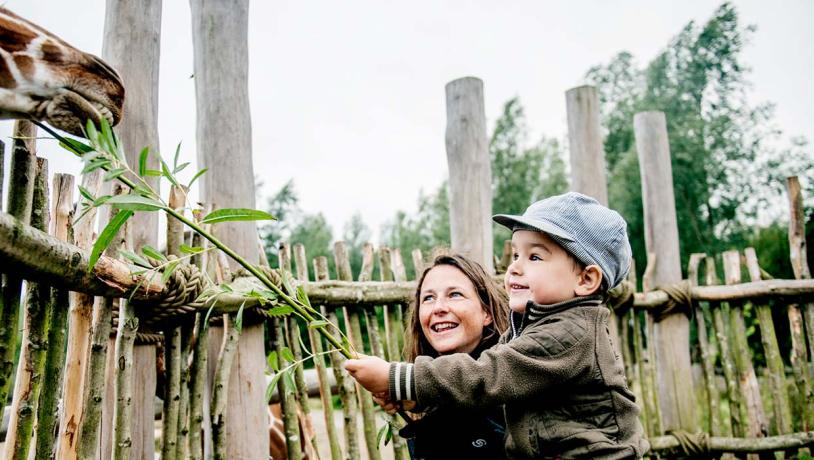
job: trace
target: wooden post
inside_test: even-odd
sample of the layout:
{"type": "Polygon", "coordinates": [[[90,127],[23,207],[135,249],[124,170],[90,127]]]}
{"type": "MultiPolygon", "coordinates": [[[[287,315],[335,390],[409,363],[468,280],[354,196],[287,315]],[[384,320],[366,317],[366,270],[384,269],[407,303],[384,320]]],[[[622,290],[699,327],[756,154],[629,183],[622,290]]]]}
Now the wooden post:
{"type": "MultiPolygon", "coordinates": [[[[797,387],[800,396],[803,430],[814,430],[814,391],[809,381],[808,364],[808,357],[803,330],[803,316],[798,305],[791,303],[788,307],[788,313],[792,343],[791,361],[797,387]]],[[[787,189],[790,212],[789,233],[790,259],[796,279],[807,279],[811,277],[810,270],[808,266],[805,233],[805,216],[801,188],[797,176],[787,177],[787,189]]],[[[804,306],[805,311],[806,329],[809,334],[809,342],[814,348],[814,303],[809,303],[804,306]]]]}
{"type": "MultiPolygon", "coordinates": [[[[83,293],[71,291],[69,297],[68,343],[66,353],[65,377],[62,395],[62,412],[60,422],[57,458],[67,460],[77,459],[78,431],[83,412],[85,389],[85,375],[88,363],[94,297],[83,293]]],[[[87,250],[91,245],[97,211],[94,206],[74,227],[74,245],[87,250]]],[[[99,169],[83,175],[81,185],[94,196],[99,196],[102,189],[103,170],[99,169]]]]}
{"type": "MultiPolygon", "coordinates": [[[[344,423],[345,445],[347,457],[353,460],[361,458],[358,442],[357,414],[358,408],[356,395],[355,382],[344,369],[344,356],[340,353],[329,353],[339,394],[342,404],[344,423]]],[[[314,259],[314,268],[316,281],[329,280],[327,257],[321,256],[314,259]]],[[[336,314],[333,310],[328,315],[322,306],[322,316],[327,316],[332,323],[338,326],[339,322],[336,314]]]]}
{"type": "MultiPolygon", "coordinates": [[[[53,289],[51,304],[54,308],[48,313],[50,320],[47,343],[47,354],[43,379],[47,388],[40,393],[37,415],[36,444],[35,458],[51,459],[53,455],[55,444],[55,428],[58,424],[58,403],[62,387],[68,312],[68,291],[63,289],[53,289]]],[[[52,209],[53,223],[51,233],[60,240],[68,241],[71,230],[73,211],[73,197],[74,177],[67,174],[55,174],[53,184],[52,209]]]]}
{"type": "MultiPolygon", "coordinates": [[[[102,58],[117,70],[123,81],[127,91],[123,109],[125,115],[116,129],[125,152],[125,158],[130,165],[138,165],[140,151],[147,146],[153,152],[146,166],[151,169],[160,169],[156,153],[160,150],[158,133],[159,73],[162,0],[150,0],[142,2],[126,2],[118,0],[106,0],[102,58]]],[[[131,357],[138,356],[129,363],[133,370],[128,369],[130,382],[125,383],[134,390],[133,397],[138,398],[130,407],[132,426],[140,429],[131,433],[132,458],[153,458],[155,447],[153,424],[154,418],[154,409],[151,403],[144,404],[155,392],[155,344],[137,345],[129,342],[125,347],[134,349],[131,357]],[[147,376],[146,380],[136,382],[132,380],[136,376],[147,376]],[[144,346],[150,349],[136,351],[144,346]]],[[[158,238],[158,212],[137,212],[130,222],[132,249],[139,251],[144,245],[157,246],[158,238]]],[[[159,177],[147,177],[147,181],[157,192],[160,188],[159,177]]],[[[103,430],[108,431],[111,425],[107,420],[103,425],[103,430]]],[[[107,401],[108,407],[112,407],[113,401],[107,401]]]]}
{"type": "MultiPolygon", "coordinates": [[[[49,320],[48,314],[53,308],[52,290],[50,286],[30,281],[26,283],[25,310],[22,341],[15,382],[10,415],[9,427],[5,441],[5,458],[11,460],[27,460],[33,437],[35,418],[39,396],[43,385],[43,374],[45,366],[49,320]]],[[[35,178],[30,221],[32,226],[42,231],[47,231],[49,224],[48,187],[48,172],[46,160],[37,157],[37,173],[35,178]]]]}
{"type": "MultiPolygon", "coordinates": [[[[732,342],[740,392],[743,396],[743,409],[740,414],[745,422],[746,436],[751,437],[761,437],[767,435],[769,426],[764,411],[757,380],[749,351],[746,334],[746,330],[741,301],[730,301],[730,335],[732,342]]],[[[723,255],[726,284],[737,284],[741,282],[740,254],[736,251],[726,251],[723,255]]]]}
{"type": "MultiPolygon", "coordinates": [[[[311,328],[307,328],[314,364],[317,374],[325,424],[332,460],[341,460],[342,456],[333,416],[333,407],[331,390],[323,353],[324,349],[321,337],[311,328]]],[[[294,257],[296,266],[297,278],[301,281],[309,281],[308,266],[304,244],[294,244],[294,257]]],[[[318,447],[314,438],[314,448],[318,453],[318,447]]],[[[312,424],[310,417],[306,422],[312,424]]],[[[312,428],[308,432],[314,432],[312,428]]]]}
{"type": "MultiPolygon", "coordinates": [[[[252,162],[250,108],[248,96],[248,0],[238,0],[227,2],[207,2],[200,0],[191,0],[196,98],[198,167],[208,167],[209,173],[201,177],[200,188],[203,201],[216,203],[222,207],[255,208],[254,172],[252,162]]],[[[230,384],[226,420],[228,426],[265,426],[269,423],[265,398],[265,356],[263,323],[244,325],[238,344],[232,383],[230,384]]],[[[215,232],[222,242],[250,261],[256,262],[259,258],[257,229],[255,222],[233,222],[216,225],[215,232]]],[[[254,459],[266,460],[269,450],[269,436],[264,430],[227,429],[229,458],[254,459]]]]}
{"type": "MultiPolygon", "coordinates": [[[[670,284],[681,281],[680,253],[673,187],[671,159],[664,112],[642,112],[634,116],[634,128],[640,165],[645,226],[645,240],[648,253],[659,254],[654,264],[653,281],[655,286],[670,284]]],[[[670,315],[655,324],[658,389],[665,430],[678,429],[696,431],[698,427],[694,401],[695,394],[692,381],[687,379],[691,372],[689,349],[689,321],[686,315],[681,313],[670,315]]]]}
{"type": "MultiPolygon", "coordinates": [[[[382,457],[379,452],[377,439],[376,420],[373,410],[373,403],[371,394],[357,385],[357,393],[359,397],[363,420],[364,435],[369,459],[378,460],[382,457]]],[[[347,313],[346,321],[348,325],[348,335],[355,349],[361,353],[366,353],[362,339],[360,316],[358,306],[345,309],[347,313]]],[[[339,281],[353,281],[347,247],[343,241],[337,241],[334,245],[335,264],[339,281]]]]}
{"type": "MultiPolygon", "coordinates": [[[[785,368],[779,349],[770,306],[764,303],[755,303],[760,330],[761,341],[763,345],[772,397],[772,404],[775,423],[777,430],[776,434],[788,434],[793,432],[792,427],[791,411],[786,387],[785,368]]],[[[755,249],[750,247],[744,250],[747,268],[752,281],[760,281],[762,276],[755,249]]]]}
{"type": "Polygon", "coordinates": [[[446,86],[447,125],[446,130],[446,148],[449,173],[449,193],[451,244],[453,251],[465,254],[483,265],[489,273],[494,272],[491,218],[492,213],[491,174],[491,161],[489,155],[484,104],[483,83],[480,79],[473,77],[465,77],[449,82],[446,86]]]}
{"type": "MultiPolygon", "coordinates": [[[[34,140],[36,136],[36,130],[30,122],[23,120],[17,120],[14,125],[15,138],[12,145],[11,170],[8,198],[6,212],[26,224],[30,223],[32,200],[37,169],[34,140]]],[[[22,278],[12,273],[3,274],[2,297],[0,304],[0,344],[16,344],[17,339],[20,305],[20,298],[22,290],[22,278]]],[[[2,420],[5,403],[8,399],[8,395],[14,373],[16,345],[2,347],[0,351],[0,407],[0,421],[2,420]]]]}
{"type": "MultiPolygon", "coordinates": [[[[596,88],[592,86],[580,86],[566,91],[566,101],[569,137],[569,147],[571,170],[571,190],[595,198],[601,205],[608,206],[608,198],[605,159],[600,122],[600,108],[596,88]]],[[[608,326],[613,344],[618,354],[622,355],[624,350],[620,343],[618,319],[615,313],[611,312],[608,326]]]]}
{"type": "MultiPolygon", "coordinates": [[[[700,348],[707,402],[706,407],[708,414],[709,425],[705,429],[711,434],[717,436],[722,435],[720,427],[719,398],[718,392],[715,382],[715,350],[714,343],[709,338],[707,331],[705,314],[700,305],[696,304],[693,307],[695,315],[699,348],[700,348]]],[[[698,286],[698,270],[700,263],[706,255],[702,253],[695,253],[690,256],[688,267],[688,281],[693,286],[698,286]]]]}
{"type": "MultiPolygon", "coordinates": [[[[745,421],[740,416],[741,398],[738,386],[734,363],[734,358],[730,348],[729,331],[729,316],[723,306],[718,302],[710,302],[709,306],[712,314],[716,340],[719,345],[721,365],[724,374],[729,410],[729,423],[724,426],[724,434],[732,434],[736,436],[744,436],[745,421]]],[[[714,286],[719,284],[714,258],[708,255],[705,259],[706,270],[705,280],[706,286],[714,286]]]]}
{"type": "Polygon", "coordinates": [[[568,125],[570,162],[571,166],[571,190],[593,197],[607,207],[608,201],[605,160],[600,122],[600,108],[596,88],[592,86],[580,86],[566,91],[566,102],[568,125]]]}

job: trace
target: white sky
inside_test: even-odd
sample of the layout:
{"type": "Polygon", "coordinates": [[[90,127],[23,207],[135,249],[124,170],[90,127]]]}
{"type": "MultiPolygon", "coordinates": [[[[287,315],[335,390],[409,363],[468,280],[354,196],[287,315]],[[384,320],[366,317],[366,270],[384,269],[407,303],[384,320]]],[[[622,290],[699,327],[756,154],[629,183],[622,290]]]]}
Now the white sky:
{"type": "MultiPolygon", "coordinates": [[[[533,139],[542,134],[562,139],[566,136],[565,91],[580,84],[588,67],[605,62],[622,49],[633,53],[640,64],[650,61],[689,20],[706,21],[720,3],[716,1],[653,2],[649,1],[421,1],[253,1],[250,7],[249,57],[254,166],[265,184],[257,207],[265,207],[265,197],[293,178],[305,212],[323,212],[339,238],[345,222],[359,209],[377,239],[380,225],[399,209],[415,212],[419,190],[432,191],[448,176],[444,146],[445,116],[444,84],[462,76],[477,76],[485,81],[486,113],[490,129],[505,100],[518,95],[525,107],[533,139]]],[[[753,102],[772,101],[777,104],[776,121],[787,135],[803,135],[814,142],[814,27],[814,1],[788,0],[781,2],[737,1],[742,23],[759,27],[745,51],[743,60],[752,67],[753,102]]],[[[170,153],[181,140],[184,161],[195,161],[195,106],[189,2],[178,0],[163,1],[159,122],[161,150],[170,153]]],[[[6,0],[4,6],[54,32],[80,49],[101,55],[105,1],[6,0]]],[[[39,152],[49,158],[51,172],[79,173],[80,165],[59,149],[42,143],[39,152]]],[[[1,121],[0,135],[5,141],[11,133],[11,121],[1,121]]]]}

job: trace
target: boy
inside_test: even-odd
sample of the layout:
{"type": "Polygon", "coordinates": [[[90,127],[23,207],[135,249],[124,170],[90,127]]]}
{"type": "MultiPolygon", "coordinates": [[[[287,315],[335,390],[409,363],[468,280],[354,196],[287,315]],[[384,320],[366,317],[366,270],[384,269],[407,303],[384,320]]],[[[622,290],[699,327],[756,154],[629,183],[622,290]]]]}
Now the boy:
{"type": "Polygon", "coordinates": [[[629,271],[631,253],[624,221],[619,214],[578,193],[569,193],[541,200],[530,206],[522,216],[496,215],[494,221],[512,229],[513,261],[506,271],[505,283],[511,308],[510,327],[494,348],[484,351],[476,361],[463,353],[434,358],[418,357],[413,364],[391,363],[371,357],[347,361],[346,368],[359,383],[373,393],[388,392],[392,401],[411,400],[422,406],[446,405],[464,408],[505,405],[506,427],[506,452],[509,459],[534,458],[641,458],[649,446],[643,437],[634,396],[627,388],[623,365],[613,349],[607,329],[609,311],[603,304],[607,291],[620,283],[629,271]]]}

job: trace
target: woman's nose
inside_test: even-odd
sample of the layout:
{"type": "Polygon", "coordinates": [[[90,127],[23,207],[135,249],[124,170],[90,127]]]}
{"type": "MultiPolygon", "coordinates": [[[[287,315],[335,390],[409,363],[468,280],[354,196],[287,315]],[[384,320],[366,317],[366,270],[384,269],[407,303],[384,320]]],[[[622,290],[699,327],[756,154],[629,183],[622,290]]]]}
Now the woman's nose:
{"type": "Polygon", "coordinates": [[[441,314],[445,313],[449,311],[449,306],[448,308],[447,300],[442,298],[443,299],[439,299],[434,303],[433,310],[433,314],[441,314]]]}

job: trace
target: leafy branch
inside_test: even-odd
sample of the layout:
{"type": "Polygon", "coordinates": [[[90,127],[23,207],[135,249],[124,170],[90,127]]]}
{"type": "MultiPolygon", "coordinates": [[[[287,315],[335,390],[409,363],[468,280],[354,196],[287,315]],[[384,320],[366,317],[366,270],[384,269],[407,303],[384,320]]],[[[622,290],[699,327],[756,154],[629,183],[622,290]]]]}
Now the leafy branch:
{"type": "MultiPolygon", "coordinates": [[[[280,301],[312,328],[317,330],[335,348],[348,358],[353,358],[349,341],[344,336],[341,341],[327,330],[329,323],[310,305],[303,289],[287,290],[296,293],[297,298],[293,298],[276,285],[256,266],[247,261],[200,225],[234,221],[274,220],[273,216],[260,210],[239,208],[216,209],[196,222],[184,216],[183,211],[174,209],[162,200],[159,194],[146,181],[146,177],[164,177],[174,185],[181,186],[175,175],[183,170],[189,163],[178,164],[180,145],[177,147],[172,169],[156,151],[162,169],[148,169],[148,161],[151,151],[145,148],[141,151],[139,157],[138,171],[134,171],[126,162],[122,145],[106,121],[102,120],[99,131],[90,120],[86,126],[86,134],[89,144],[63,137],[44,124],[36,123],[59,141],[61,146],[80,157],[85,165],[82,172],[86,173],[101,169],[105,171],[104,181],[118,180],[129,188],[129,194],[95,197],[86,192],[82,194],[86,201],[80,218],[92,207],[109,205],[121,210],[106,226],[93,246],[89,263],[89,271],[93,268],[104,250],[110,245],[121,226],[137,211],[155,212],[162,211],[197,233],[234,260],[256,278],[280,301]]],[[[188,184],[187,188],[207,171],[203,169],[195,174],[188,184]]]]}

